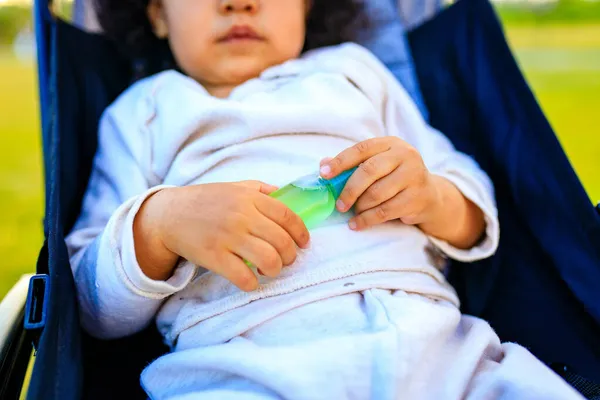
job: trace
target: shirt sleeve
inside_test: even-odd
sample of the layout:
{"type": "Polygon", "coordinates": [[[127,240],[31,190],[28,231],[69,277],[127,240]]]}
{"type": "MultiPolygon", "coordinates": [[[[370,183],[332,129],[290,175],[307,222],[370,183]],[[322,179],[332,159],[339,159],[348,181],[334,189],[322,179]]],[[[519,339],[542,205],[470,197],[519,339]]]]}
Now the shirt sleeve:
{"type": "Polygon", "coordinates": [[[487,175],[471,157],[458,151],[447,137],[427,124],[408,94],[384,65],[365,49],[355,45],[349,45],[347,50],[352,52],[365,68],[365,73],[354,72],[356,79],[365,83],[364,90],[381,112],[387,134],[399,136],[418,150],[430,172],[445,178],[454,184],[464,196],[480,208],[484,214],[486,224],[485,235],[479,243],[470,249],[459,249],[442,240],[430,236],[431,242],[448,257],[463,262],[470,262],[490,257],[496,252],[499,241],[500,230],[492,182],[487,175]],[[373,73],[377,76],[375,80],[373,73]]]}
{"type": "Polygon", "coordinates": [[[147,167],[143,163],[145,147],[143,136],[132,122],[135,114],[127,102],[118,102],[106,111],[100,123],[98,150],[94,159],[91,175],[79,218],[66,240],[71,266],[75,279],[82,325],[85,330],[95,337],[106,339],[127,336],[143,329],[153,321],[158,310],[166,298],[186,287],[195,274],[195,268],[188,263],[182,263],[167,281],[156,281],[149,278],[143,273],[136,259],[133,235],[133,221],[143,202],[149,197],[166,186],[151,186],[147,167]]]}

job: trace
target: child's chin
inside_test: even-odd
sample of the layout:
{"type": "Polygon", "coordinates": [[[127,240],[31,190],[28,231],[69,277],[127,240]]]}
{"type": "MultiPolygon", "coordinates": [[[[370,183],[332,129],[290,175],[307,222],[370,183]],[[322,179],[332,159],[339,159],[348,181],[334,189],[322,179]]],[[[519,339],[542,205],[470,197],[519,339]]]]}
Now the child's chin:
{"type": "Polygon", "coordinates": [[[268,66],[266,66],[258,60],[249,60],[241,60],[237,63],[233,63],[229,75],[230,76],[235,78],[235,80],[241,83],[254,78],[258,77],[268,66]]]}

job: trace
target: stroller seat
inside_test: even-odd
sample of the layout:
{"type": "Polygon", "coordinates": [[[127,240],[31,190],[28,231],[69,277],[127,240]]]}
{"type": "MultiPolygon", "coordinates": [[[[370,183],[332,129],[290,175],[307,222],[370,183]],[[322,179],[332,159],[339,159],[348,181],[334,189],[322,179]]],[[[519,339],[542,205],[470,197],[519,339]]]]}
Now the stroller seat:
{"type": "MultiPolygon", "coordinates": [[[[409,74],[415,73],[419,83],[412,92],[418,102],[422,94],[422,109],[428,113],[430,124],[448,136],[458,149],[474,157],[495,183],[501,230],[500,248],[493,258],[467,265],[452,263],[448,278],[460,296],[464,312],[488,320],[502,340],[523,344],[589,398],[600,397],[600,292],[600,214],[595,210],[513,58],[492,5],[488,0],[461,0],[407,34],[411,55],[409,74]]],[[[46,182],[45,243],[38,262],[38,273],[47,281],[44,291],[30,292],[29,305],[37,300],[45,309],[44,317],[28,334],[36,341],[37,353],[28,393],[30,399],[146,398],[139,384],[139,373],[149,362],[167,351],[154,325],[134,336],[114,341],[99,341],[88,336],[80,329],[73,278],[64,240],[78,216],[96,150],[98,121],[105,108],[131,84],[135,74],[134,63],[116,45],[99,34],[87,33],[49,15],[44,0],[35,1],[46,182]]],[[[406,40],[399,31],[397,42],[406,40]]]]}

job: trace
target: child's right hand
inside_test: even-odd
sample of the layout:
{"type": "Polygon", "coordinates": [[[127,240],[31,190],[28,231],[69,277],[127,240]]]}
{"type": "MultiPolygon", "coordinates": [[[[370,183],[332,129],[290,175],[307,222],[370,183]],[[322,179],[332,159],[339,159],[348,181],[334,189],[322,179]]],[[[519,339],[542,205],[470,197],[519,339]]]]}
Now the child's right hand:
{"type": "Polygon", "coordinates": [[[218,183],[163,189],[146,200],[137,215],[134,224],[134,237],[137,259],[143,272],[152,279],[167,280],[171,275],[179,257],[210,270],[224,277],[244,291],[255,290],[258,285],[257,278],[243,260],[247,260],[254,265],[264,274],[271,277],[279,275],[281,268],[294,262],[297,254],[296,244],[302,248],[307,248],[309,240],[309,233],[302,220],[281,202],[267,196],[277,188],[255,180],[235,183],[218,183]]]}

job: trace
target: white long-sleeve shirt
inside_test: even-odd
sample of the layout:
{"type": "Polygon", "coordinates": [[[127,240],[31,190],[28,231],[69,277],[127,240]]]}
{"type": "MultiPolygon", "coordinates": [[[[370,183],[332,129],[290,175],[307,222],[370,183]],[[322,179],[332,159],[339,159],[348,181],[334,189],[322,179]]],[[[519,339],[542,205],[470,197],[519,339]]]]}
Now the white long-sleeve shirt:
{"type": "Polygon", "coordinates": [[[458,303],[455,293],[436,266],[431,247],[451,258],[468,262],[491,256],[498,245],[499,229],[491,182],[471,158],[457,151],[445,136],[428,126],[405,91],[383,65],[367,50],[354,43],[311,51],[298,59],[267,69],[258,77],[235,88],[227,99],[214,98],[194,80],[174,71],[168,71],[138,82],[121,95],[104,113],[99,130],[99,145],[81,214],[67,240],[71,263],[77,286],[83,327],[93,335],[104,338],[120,337],[141,330],[155,319],[168,344],[175,345],[180,333],[239,310],[252,302],[311,289],[321,297],[336,293],[335,284],[351,276],[352,282],[343,286],[346,292],[365,286],[405,290],[458,303]],[[338,214],[311,232],[311,248],[300,251],[296,262],[275,279],[260,277],[261,287],[252,293],[244,293],[218,275],[183,260],[168,281],[153,281],[142,273],[135,256],[132,221],[147,196],[163,187],[246,180],[259,180],[282,186],[298,177],[317,171],[320,160],[367,139],[395,134],[417,148],[429,170],[452,181],[464,195],[483,210],[487,225],[485,238],[473,249],[461,250],[398,221],[391,221],[360,232],[351,231],[347,226],[348,214],[338,214]]]}

